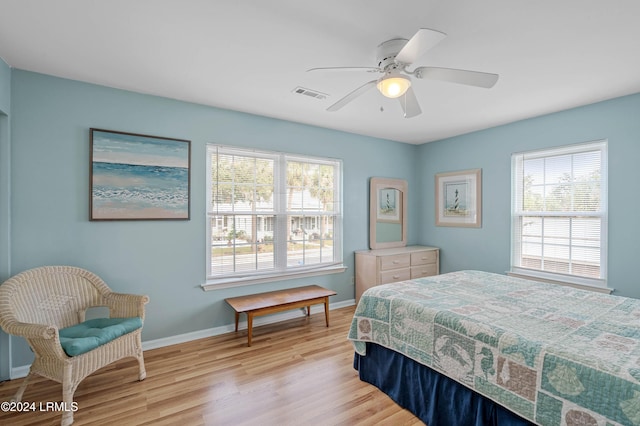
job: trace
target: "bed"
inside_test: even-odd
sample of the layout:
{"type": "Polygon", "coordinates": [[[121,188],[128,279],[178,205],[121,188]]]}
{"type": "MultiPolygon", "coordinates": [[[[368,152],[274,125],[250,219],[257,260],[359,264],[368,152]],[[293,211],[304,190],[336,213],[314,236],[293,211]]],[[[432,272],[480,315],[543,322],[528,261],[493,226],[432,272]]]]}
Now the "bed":
{"type": "Polygon", "coordinates": [[[640,425],[640,300],[609,295],[479,271],[460,271],[442,275],[377,286],[366,291],[358,303],[348,336],[355,346],[354,364],[362,379],[377,386],[402,406],[409,409],[429,426],[448,425],[640,425]]]}

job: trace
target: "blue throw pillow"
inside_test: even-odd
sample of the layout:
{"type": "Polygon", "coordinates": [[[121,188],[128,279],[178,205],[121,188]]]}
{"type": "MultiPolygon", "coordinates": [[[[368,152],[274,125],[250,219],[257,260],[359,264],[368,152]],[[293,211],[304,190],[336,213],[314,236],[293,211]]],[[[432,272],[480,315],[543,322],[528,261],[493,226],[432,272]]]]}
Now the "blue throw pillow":
{"type": "Polygon", "coordinates": [[[132,317],[128,318],[102,318],[92,319],[76,325],[59,330],[60,341],[63,349],[68,356],[76,356],[92,350],[117,338],[142,327],[142,319],[138,317],[132,317]]]}

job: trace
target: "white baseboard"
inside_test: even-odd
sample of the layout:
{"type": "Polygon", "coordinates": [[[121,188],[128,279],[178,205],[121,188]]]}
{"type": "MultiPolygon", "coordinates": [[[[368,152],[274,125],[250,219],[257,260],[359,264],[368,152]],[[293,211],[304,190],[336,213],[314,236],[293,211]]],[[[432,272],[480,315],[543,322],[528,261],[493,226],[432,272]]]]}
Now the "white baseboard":
{"type": "MultiPolygon", "coordinates": [[[[195,340],[214,336],[235,331],[235,323],[226,325],[182,334],[143,342],[142,345],[144,351],[187,342],[195,340]]],[[[254,326],[264,325],[278,322],[290,319],[304,317],[306,314],[303,309],[297,309],[267,316],[254,318],[254,326]]],[[[10,370],[10,380],[26,377],[29,371],[30,365],[17,366],[10,370]]],[[[332,310],[355,305],[355,299],[352,299],[331,304],[328,309],[332,310]]],[[[239,329],[247,329],[247,320],[239,321],[239,329]]],[[[321,310],[314,313],[322,312],[324,307],[317,305],[311,308],[312,315],[315,310],[321,310]]]]}
{"type": "Polygon", "coordinates": [[[10,380],[26,377],[28,375],[30,367],[30,363],[29,365],[25,365],[13,368],[10,371],[10,380]]]}

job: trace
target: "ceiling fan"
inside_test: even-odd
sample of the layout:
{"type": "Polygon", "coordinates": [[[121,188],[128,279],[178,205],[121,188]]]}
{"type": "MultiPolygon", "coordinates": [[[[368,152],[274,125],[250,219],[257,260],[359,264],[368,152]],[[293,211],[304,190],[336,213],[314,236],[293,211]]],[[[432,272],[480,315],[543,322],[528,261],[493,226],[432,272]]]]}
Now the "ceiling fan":
{"type": "Polygon", "coordinates": [[[414,117],[422,113],[412,86],[411,76],[420,79],[430,79],[439,80],[485,88],[492,88],[500,77],[496,74],[458,69],[425,66],[416,68],[412,71],[407,69],[413,62],[444,39],[446,34],[432,29],[422,28],[409,40],[403,39],[394,39],[383,42],[377,48],[377,67],[323,67],[310,69],[306,72],[329,71],[360,71],[383,74],[381,77],[370,81],[357,88],[327,108],[327,111],[337,111],[375,86],[386,97],[399,99],[406,118],[414,117]]]}

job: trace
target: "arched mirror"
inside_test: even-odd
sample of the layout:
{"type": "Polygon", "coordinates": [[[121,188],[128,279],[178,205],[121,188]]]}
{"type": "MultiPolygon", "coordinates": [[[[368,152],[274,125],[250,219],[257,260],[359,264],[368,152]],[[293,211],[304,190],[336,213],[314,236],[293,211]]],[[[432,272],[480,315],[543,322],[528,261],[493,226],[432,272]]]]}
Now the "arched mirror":
{"type": "Polygon", "coordinates": [[[406,246],[407,238],[407,213],[408,185],[405,180],[374,177],[370,179],[370,249],[376,249],[406,246]]]}

